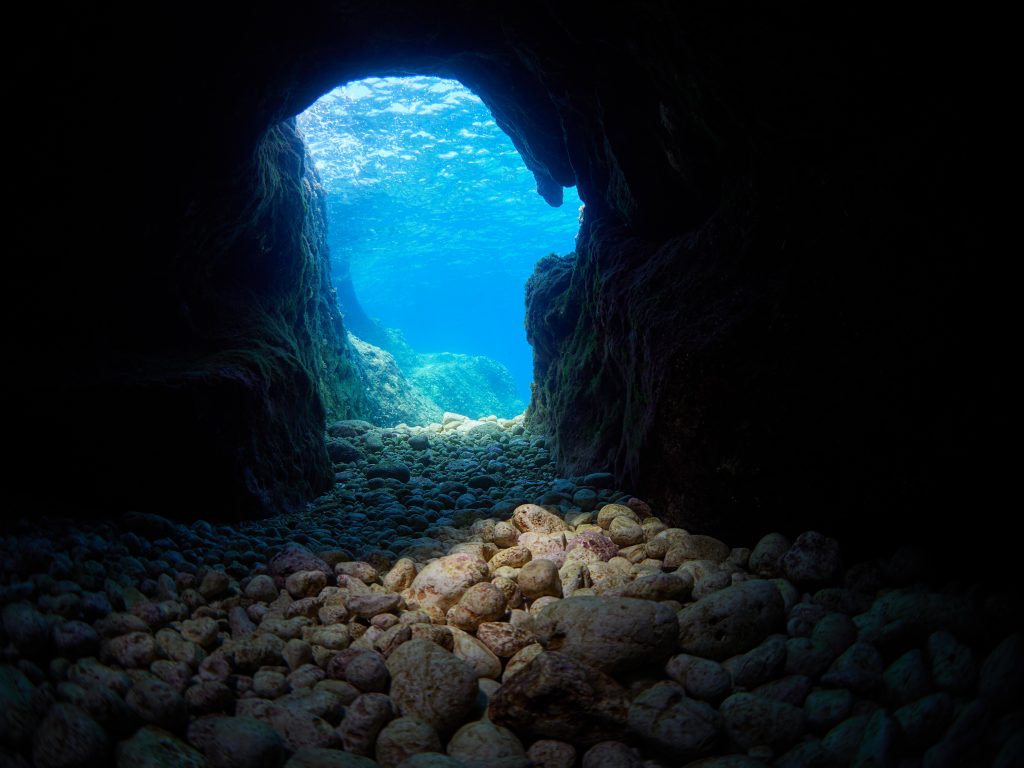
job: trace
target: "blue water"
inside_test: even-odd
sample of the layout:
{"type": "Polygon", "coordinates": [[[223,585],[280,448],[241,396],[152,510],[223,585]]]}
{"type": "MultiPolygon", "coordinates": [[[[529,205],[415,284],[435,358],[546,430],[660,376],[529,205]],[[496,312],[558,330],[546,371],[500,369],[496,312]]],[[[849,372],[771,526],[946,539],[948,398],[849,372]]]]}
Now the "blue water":
{"type": "Polygon", "coordinates": [[[536,193],[534,177],[480,99],[457,81],[418,76],[398,78],[372,78],[347,84],[328,93],[297,118],[328,194],[328,240],[334,262],[348,259],[357,296],[369,316],[403,332],[413,348],[420,352],[456,352],[493,357],[509,367],[520,398],[527,403],[532,375],[532,354],[524,333],[524,285],[538,259],[553,252],[563,255],[573,250],[581,203],[574,189],[566,189],[563,206],[553,209],[536,193]]]}

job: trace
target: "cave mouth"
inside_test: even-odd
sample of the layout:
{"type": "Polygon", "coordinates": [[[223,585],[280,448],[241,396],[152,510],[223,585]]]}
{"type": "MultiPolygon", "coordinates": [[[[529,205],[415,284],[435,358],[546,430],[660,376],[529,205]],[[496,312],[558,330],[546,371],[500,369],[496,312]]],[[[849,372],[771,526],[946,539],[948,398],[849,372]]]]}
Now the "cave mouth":
{"type": "Polygon", "coordinates": [[[380,349],[391,356],[413,392],[445,410],[476,418],[491,415],[510,418],[526,410],[533,378],[532,353],[524,331],[524,286],[538,260],[551,253],[565,254],[574,250],[581,204],[574,188],[567,189],[563,205],[554,209],[537,192],[535,179],[512,142],[479,97],[457,80],[420,75],[399,77],[372,77],[349,82],[329,91],[296,118],[326,193],[327,240],[330,249],[332,279],[355,353],[381,360],[380,349]]]}

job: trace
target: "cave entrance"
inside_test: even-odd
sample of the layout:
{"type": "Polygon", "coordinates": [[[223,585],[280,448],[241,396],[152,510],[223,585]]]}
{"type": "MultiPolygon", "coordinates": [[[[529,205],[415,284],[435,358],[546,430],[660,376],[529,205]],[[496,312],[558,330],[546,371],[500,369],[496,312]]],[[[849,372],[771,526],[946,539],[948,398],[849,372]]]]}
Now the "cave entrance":
{"type": "Polygon", "coordinates": [[[532,378],[532,354],[524,332],[524,285],[538,259],[550,253],[566,254],[574,249],[581,203],[574,187],[566,190],[564,205],[554,209],[537,194],[534,177],[480,98],[457,81],[425,76],[370,78],[347,83],[326,94],[297,117],[325,189],[332,276],[354,348],[377,367],[388,364],[387,351],[410,386],[411,408],[425,415],[405,417],[406,423],[424,423],[447,409],[475,418],[491,414],[509,418],[525,410],[532,378]]]}

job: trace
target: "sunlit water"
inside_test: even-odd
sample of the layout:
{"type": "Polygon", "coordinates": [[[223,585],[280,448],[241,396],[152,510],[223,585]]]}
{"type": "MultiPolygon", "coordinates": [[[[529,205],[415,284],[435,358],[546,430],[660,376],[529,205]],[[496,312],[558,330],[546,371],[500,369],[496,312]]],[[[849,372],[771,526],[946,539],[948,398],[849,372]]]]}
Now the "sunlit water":
{"type": "Polygon", "coordinates": [[[348,259],[356,292],[366,312],[386,326],[401,329],[414,349],[423,352],[456,352],[493,357],[509,367],[522,400],[528,402],[533,360],[524,333],[524,285],[538,259],[549,253],[565,254],[573,250],[581,203],[574,189],[566,189],[564,205],[552,209],[536,192],[534,177],[480,99],[456,81],[419,76],[400,78],[373,78],[347,84],[325,95],[297,118],[328,194],[328,236],[333,260],[348,259]]]}

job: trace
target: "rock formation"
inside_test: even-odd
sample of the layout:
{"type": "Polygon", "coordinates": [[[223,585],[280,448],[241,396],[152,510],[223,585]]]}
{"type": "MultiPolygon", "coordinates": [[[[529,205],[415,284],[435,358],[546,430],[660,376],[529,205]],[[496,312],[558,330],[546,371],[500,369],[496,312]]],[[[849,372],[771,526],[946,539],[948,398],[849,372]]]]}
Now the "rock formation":
{"type": "Polygon", "coordinates": [[[1005,160],[995,109],[1003,103],[998,32],[969,14],[935,9],[926,16],[861,6],[631,3],[604,9],[466,2],[312,3],[298,10],[158,7],[150,19],[126,19],[118,10],[32,10],[20,39],[10,103],[25,125],[8,174],[17,184],[5,320],[12,337],[6,381],[19,499],[47,490],[57,504],[74,497],[76,509],[139,506],[191,517],[215,509],[243,514],[293,505],[330,479],[320,426],[327,407],[356,410],[345,361],[325,351],[338,333],[307,237],[309,195],[302,194],[302,154],[283,123],[337,83],[363,75],[414,72],[458,78],[480,94],[538,179],[538,192],[556,204],[565,185],[577,184],[587,210],[574,263],[547,262],[533,282],[529,320],[538,358],[532,423],[549,434],[564,472],[612,467],[624,483],[653,499],[668,521],[724,536],[775,515],[784,531],[846,529],[868,539],[883,520],[888,531],[925,530],[933,512],[966,512],[999,530],[997,500],[1011,471],[1002,450],[1011,284],[996,265],[993,169],[1005,160]]]}

